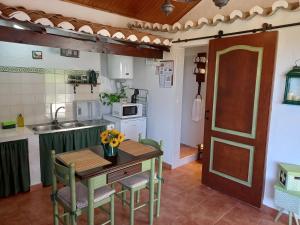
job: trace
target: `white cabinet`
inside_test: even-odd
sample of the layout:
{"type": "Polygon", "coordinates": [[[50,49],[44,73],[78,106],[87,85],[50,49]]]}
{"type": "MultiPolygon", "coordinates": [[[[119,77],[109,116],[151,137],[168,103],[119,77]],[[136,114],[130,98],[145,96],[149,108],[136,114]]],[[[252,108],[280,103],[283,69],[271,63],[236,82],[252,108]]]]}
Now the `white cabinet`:
{"type": "Polygon", "coordinates": [[[146,117],[135,118],[131,119],[122,119],[114,117],[110,115],[104,115],[103,117],[104,119],[114,123],[115,124],[115,128],[125,134],[126,139],[130,139],[138,141],[139,134],[141,134],[143,139],[144,138],[146,137],[146,117]]]}
{"type": "Polygon", "coordinates": [[[109,78],[114,79],[133,79],[133,57],[116,55],[110,55],[109,53],[108,58],[108,74],[109,78]]]}

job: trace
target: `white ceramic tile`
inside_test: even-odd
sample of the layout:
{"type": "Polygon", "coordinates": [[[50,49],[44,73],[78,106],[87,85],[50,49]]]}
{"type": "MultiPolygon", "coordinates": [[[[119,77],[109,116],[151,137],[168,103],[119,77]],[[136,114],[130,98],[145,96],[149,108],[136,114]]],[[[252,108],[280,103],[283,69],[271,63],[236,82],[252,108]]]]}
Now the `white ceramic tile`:
{"type": "MultiPolygon", "coordinates": [[[[25,105],[27,107],[26,105],[31,105],[35,104],[35,95],[31,94],[23,94],[22,97],[22,104],[24,105],[24,109],[25,109],[25,105]]],[[[29,106],[29,108],[32,108],[32,106],[29,106]]]]}
{"type": "Polygon", "coordinates": [[[46,74],[44,75],[45,79],[45,83],[49,84],[50,83],[55,83],[55,75],[53,74],[46,74]]]}
{"type": "Polygon", "coordinates": [[[42,104],[46,103],[46,99],[45,95],[41,94],[37,94],[39,95],[35,95],[35,103],[38,104],[42,104]]]}
{"type": "Polygon", "coordinates": [[[45,102],[48,103],[55,103],[55,94],[49,95],[48,93],[45,97],[45,102]]]}
{"type": "Polygon", "coordinates": [[[65,82],[65,78],[64,74],[55,74],[55,83],[58,84],[64,84],[65,82]]]}
{"type": "Polygon", "coordinates": [[[72,103],[73,102],[75,98],[74,94],[66,94],[66,101],[65,99],[66,103],[72,103]]]}
{"type": "Polygon", "coordinates": [[[22,95],[20,94],[11,94],[10,97],[10,105],[12,106],[21,105],[22,103],[22,95]]]}
{"type": "Polygon", "coordinates": [[[57,83],[56,86],[56,94],[65,94],[66,92],[66,85],[63,83],[59,84],[61,83],[57,83]]]}
{"type": "Polygon", "coordinates": [[[5,94],[3,95],[8,94],[10,93],[10,87],[9,83],[0,83],[0,95],[5,94]]]}
{"type": "Polygon", "coordinates": [[[54,94],[55,94],[55,91],[56,87],[54,83],[46,83],[45,87],[44,85],[44,90],[45,94],[49,95],[54,94]]]}
{"type": "Polygon", "coordinates": [[[9,83],[10,93],[11,94],[23,94],[22,87],[22,83],[11,83],[10,85],[9,83]]]}
{"type": "Polygon", "coordinates": [[[11,120],[15,120],[14,116],[10,113],[10,108],[8,107],[1,107],[0,114],[0,121],[11,120]]]}
{"type": "Polygon", "coordinates": [[[22,83],[22,74],[20,73],[10,73],[8,76],[8,81],[11,83],[22,83]]]}
{"type": "Polygon", "coordinates": [[[0,72],[0,83],[10,83],[10,78],[11,74],[9,73],[4,72],[0,72]]]}
{"type": "Polygon", "coordinates": [[[64,94],[57,94],[55,100],[56,104],[59,103],[65,103],[66,101],[66,95],[64,94]]]}
{"type": "Polygon", "coordinates": [[[33,94],[35,93],[34,89],[35,91],[35,85],[31,83],[22,83],[22,94],[33,94]]]}
{"type": "Polygon", "coordinates": [[[71,84],[66,84],[65,89],[66,87],[65,93],[68,94],[74,94],[74,86],[71,84]]]}
{"type": "Polygon", "coordinates": [[[10,106],[10,114],[12,115],[16,115],[16,118],[20,113],[23,114],[24,114],[24,110],[23,105],[13,105],[15,106],[10,106]]]}
{"type": "MultiPolygon", "coordinates": [[[[9,106],[10,104],[10,97],[9,99],[10,95],[0,95],[0,106],[9,106]]],[[[1,108],[2,110],[2,107],[1,108]]]]}

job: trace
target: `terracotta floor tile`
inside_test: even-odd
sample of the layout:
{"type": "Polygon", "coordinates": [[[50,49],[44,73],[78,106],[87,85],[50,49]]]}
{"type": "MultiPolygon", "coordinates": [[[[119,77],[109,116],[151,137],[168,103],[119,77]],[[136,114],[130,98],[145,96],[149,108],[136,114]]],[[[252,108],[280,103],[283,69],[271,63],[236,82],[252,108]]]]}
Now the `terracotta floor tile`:
{"type": "MultiPolygon", "coordinates": [[[[154,218],[154,225],[276,225],[273,221],[274,214],[261,210],[256,209],[230,197],[213,190],[201,184],[201,175],[202,167],[198,162],[194,162],[173,170],[165,170],[163,175],[165,180],[162,190],[162,197],[160,218],[154,218]]],[[[51,188],[47,187],[39,190],[6,198],[0,199],[0,225],[53,225],[52,210],[52,205],[50,199],[51,188]]],[[[115,203],[115,225],[129,225],[129,208],[122,206],[120,199],[116,198],[115,203]]],[[[148,212],[148,207],[143,208],[135,213],[135,225],[149,225],[148,212]]],[[[106,215],[98,209],[95,212],[95,225],[99,225],[107,219],[106,215]]],[[[148,201],[149,192],[146,190],[141,191],[141,201],[148,201]]],[[[78,220],[78,225],[83,225],[87,224],[87,218],[84,213],[78,220]]],[[[115,188],[120,189],[119,184],[115,188]]]]}

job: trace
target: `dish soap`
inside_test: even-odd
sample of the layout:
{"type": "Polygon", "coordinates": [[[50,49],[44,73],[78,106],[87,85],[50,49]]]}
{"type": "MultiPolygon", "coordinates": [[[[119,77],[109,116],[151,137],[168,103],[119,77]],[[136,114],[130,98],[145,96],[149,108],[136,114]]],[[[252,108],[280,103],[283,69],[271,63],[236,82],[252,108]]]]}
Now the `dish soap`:
{"type": "Polygon", "coordinates": [[[24,116],[23,118],[22,114],[19,114],[17,118],[17,123],[18,127],[24,127],[24,116]]]}

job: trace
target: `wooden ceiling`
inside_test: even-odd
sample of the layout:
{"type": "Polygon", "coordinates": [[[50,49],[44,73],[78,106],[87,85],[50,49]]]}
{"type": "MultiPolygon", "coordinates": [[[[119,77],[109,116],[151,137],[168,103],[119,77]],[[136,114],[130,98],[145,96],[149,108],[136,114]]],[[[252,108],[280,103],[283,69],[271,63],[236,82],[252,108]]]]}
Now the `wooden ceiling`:
{"type": "Polygon", "coordinates": [[[65,1],[105,11],[121,15],[128,17],[153,23],[157,22],[163,24],[173,24],[181,18],[188,12],[197,4],[202,0],[196,0],[190,3],[184,3],[180,2],[172,1],[172,3],[175,7],[174,11],[167,17],[161,10],[161,6],[165,0],[63,0],[65,1]]]}

